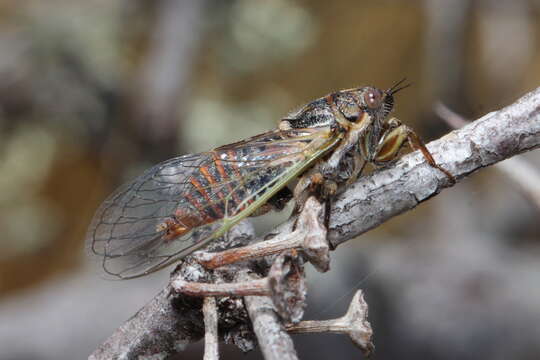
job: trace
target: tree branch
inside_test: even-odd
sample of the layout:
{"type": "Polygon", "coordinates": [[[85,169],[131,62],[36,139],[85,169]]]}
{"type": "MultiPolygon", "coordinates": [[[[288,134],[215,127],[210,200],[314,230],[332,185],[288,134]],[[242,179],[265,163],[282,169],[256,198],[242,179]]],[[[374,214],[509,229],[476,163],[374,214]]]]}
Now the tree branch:
{"type": "Polygon", "coordinates": [[[183,351],[187,345],[199,340],[204,334],[202,318],[199,300],[199,306],[185,306],[176,301],[171,301],[170,294],[172,289],[168,286],[160,292],[147,304],[119,328],[95,351],[90,355],[89,360],[116,359],[137,359],[161,354],[165,357],[183,351]]]}
{"type": "MultiPolygon", "coordinates": [[[[266,360],[297,360],[298,358],[291,338],[283,326],[279,317],[274,310],[274,306],[270,297],[266,296],[246,296],[244,299],[248,313],[252,322],[253,329],[257,337],[259,346],[263,355],[266,360]]],[[[254,279],[249,275],[244,273],[240,275],[240,279],[245,281],[254,279]]]]}
{"type": "MultiPolygon", "coordinates": [[[[501,162],[494,164],[495,168],[513,182],[524,195],[525,199],[540,210],[540,170],[520,156],[516,156],[501,162]]],[[[441,102],[435,104],[434,109],[435,113],[442,119],[448,123],[453,129],[458,129],[470,123],[471,122],[454,112],[441,102]]]]}
{"type": "MultiPolygon", "coordinates": [[[[377,226],[393,217],[411,209],[440,192],[444,188],[450,186],[447,177],[439,171],[429,166],[417,151],[402,158],[391,167],[361,178],[338,197],[333,203],[328,237],[332,245],[336,246],[377,226]]],[[[512,156],[540,147],[540,87],[521,98],[515,103],[499,111],[491,113],[463,128],[455,131],[427,145],[437,162],[451,173],[459,180],[476,171],[512,156]]],[[[92,359],[133,358],[157,353],[171,355],[181,351],[185,344],[199,339],[203,334],[202,316],[200,310],[202,301],[182,295],[175,296],[173,302],[168,296],[171,287],[167,287],[120,328],[92,355],[92,359]]],[[[290,220],[271,233],[276,234],[291,230],[290,220]]]]}

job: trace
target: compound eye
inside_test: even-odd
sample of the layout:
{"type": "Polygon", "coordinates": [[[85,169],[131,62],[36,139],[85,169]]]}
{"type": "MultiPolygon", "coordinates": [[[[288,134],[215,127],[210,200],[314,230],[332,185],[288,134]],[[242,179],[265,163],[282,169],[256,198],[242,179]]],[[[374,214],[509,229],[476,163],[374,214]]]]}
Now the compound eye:
{"type": "Polygon", "coordinates": [[[372,109],[376,109],[380,107],[382,102],[382,93],[376,89],[372,89],[367,91],[364,95],[364,101],[368,108],[372,109]]]}

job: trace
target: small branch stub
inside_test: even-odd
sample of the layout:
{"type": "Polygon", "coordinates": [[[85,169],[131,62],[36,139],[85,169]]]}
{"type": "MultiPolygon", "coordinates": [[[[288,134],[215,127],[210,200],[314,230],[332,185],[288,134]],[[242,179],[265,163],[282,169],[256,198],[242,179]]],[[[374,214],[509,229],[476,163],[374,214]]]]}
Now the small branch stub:
{"type": "Polygon", "coordinates": [[[261,296],[270,295],[271,290],[268,284],[268,279],[266,278],[253,280],[245,282],[231,283],[221,283],[217,284],[213,283],[206,283],[192,282],[179,278],[172,280],[171,285],[174,290],[179,293],[191,296],[201,297],[216,296],[245,296],[249,295],[256,296],[261,296]]]}
{"type": "Polygon", "coordinates": [[[290,325],[285,328],[291,333],[309,333],[326,332],[339,333],[348,335],[352,342],[362,350],[364,356],[369,357],[374,351],[374,346],[372,342],[373,331],[370,324],[367,319],[368,315],[368,306],[364,299],[362,292],[358,290],[353,298],[346,314],[342,317],[334,320],[314,321],[302,321],[295,325],[290,325]]]}

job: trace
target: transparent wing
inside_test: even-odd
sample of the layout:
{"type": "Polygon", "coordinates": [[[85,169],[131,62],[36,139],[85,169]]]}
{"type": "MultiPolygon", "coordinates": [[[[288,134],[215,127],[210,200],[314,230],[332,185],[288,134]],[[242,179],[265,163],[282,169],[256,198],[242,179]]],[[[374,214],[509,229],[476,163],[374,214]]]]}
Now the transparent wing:
{"type": "Polygon", "coordinates": [[[105,201],[97,211],[88,231],[86,242],[91,253],[101,257],[103,270],[110,275],[124,279],[142,276],[157,270],[177,261],[188,254],[204,246],[211,240],[221,236],[240,220],[252,213],[292,179],[303,171],[337,142],[326,128],[313,129],[275,130],[243,141],[221,147],[209,152],[182,156],[168,160],[149,169],[133,181],[122,186],[105,201]]]}

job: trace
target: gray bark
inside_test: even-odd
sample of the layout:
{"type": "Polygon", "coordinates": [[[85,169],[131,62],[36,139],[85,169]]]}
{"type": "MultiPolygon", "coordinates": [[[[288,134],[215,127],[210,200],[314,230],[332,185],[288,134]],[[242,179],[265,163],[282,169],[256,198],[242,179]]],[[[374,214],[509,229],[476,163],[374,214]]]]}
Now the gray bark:
{"type": "MultiPolygon", "coordinates": [[[[266,360],[297,360],[298,358],[291,338],[285,329],[279,317],[276,313],[271,298],[266,296],[246,296],[244,300],[248,313],[252,322],[253,330],[257,337],[259,346],[263,355],[266,360]]],[[[252,279],[248,274],[242,274],[241,279],[246,281],[252,279]]]]}

